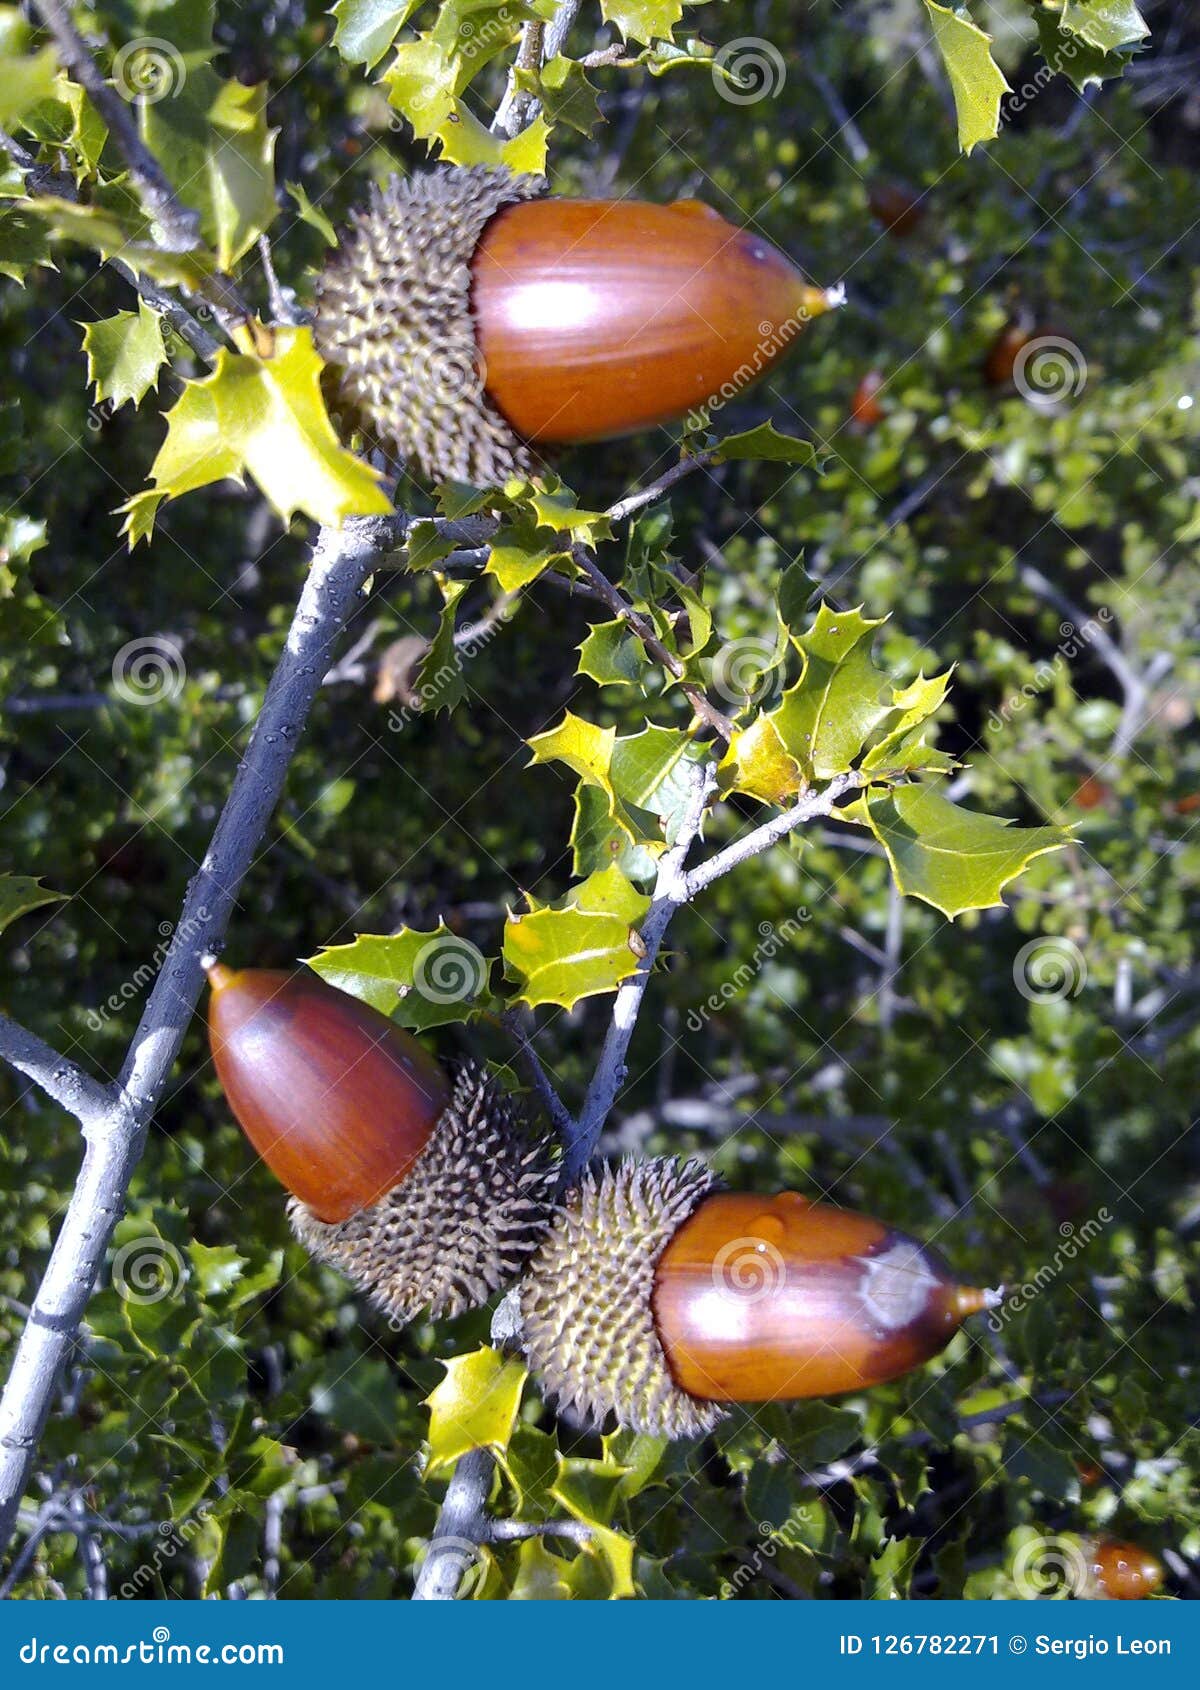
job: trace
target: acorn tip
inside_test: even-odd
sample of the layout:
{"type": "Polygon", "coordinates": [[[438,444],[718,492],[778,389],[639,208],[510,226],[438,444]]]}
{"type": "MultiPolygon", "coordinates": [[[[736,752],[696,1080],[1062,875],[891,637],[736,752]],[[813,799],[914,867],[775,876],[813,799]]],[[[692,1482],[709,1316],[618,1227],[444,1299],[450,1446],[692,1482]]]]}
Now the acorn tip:
{"type": "Polygon", "coordinates": [[[797,290],[797,316],[804,321],[820,316],[843,305],[846,297],[844,283],[828,288],[817,287],[802,281],[797,290]]]}
{"type": "Polygon", "coordinates": [[[219,961],[212,953],[200,957],[201,966],[208,980],[210,987],[214,992],[222,990],[231,985],[235,977],[235,971],[219,961]]]}
{"type": "Polygon", "coordinates": [[[974,1287],[956,1286],[952,1294],[953,1308],[961,1319],[995,1308],[1000,1304],[1003,1298],[1003,1290],[998,1288],[994,1290],[974,1287]]]}

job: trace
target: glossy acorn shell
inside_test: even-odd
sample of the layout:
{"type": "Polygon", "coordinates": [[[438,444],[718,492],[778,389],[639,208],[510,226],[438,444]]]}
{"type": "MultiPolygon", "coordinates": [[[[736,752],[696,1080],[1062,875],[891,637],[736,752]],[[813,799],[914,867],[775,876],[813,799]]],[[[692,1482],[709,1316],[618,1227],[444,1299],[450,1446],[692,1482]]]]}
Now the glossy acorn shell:
{"type": "Polygon", "coordinates": [[[214,1066],[231,1108],[253,1146],[283,1184],[323,1222],[343,1221],[374,1202],[401,1181],[425,1146],[450,1096],[448,1081],[438,1065],[413,1038],[377,1010],[330,986],[309,971],[233,970],[216,963],[210,967],[209,1033],[214,1066]]]}
{"type": "Polygon", "coordinates": [[[781,356],[810,317],[829,309],[837,298],[808,284],[791,262],[754,232],[739,229],[696,200],[664,205],[628,200],[548,199],[511,205],[492,218],[476,247],[472,267],[472,307],[488,396],[519,436],[549,446],[603,439],[675,419],[719,396],[727,383],[740,391],[781,356]]]}
{"type": "Polygon", "coordinates": [[[1111,1599],[1124,1600],[1142,1599],[1153,1594],[1161,1587],[1164,1575],[1162,1564],[1153,1553],[1135,1544],[1104,1539],[1094,1547],[1090,1560],[1090,1568],[1093,1579],[1103,1594],[1111,1599]]]}
{"type": "Polygon", "coordinates": [[[653,1298],[654,1323],[676,1386],[695,1397],[717,1402],[753,1402],[829,1396],[884,1383],[925,1362],[944,1347],[966,1316],[988,1306],[987,1293],[957,1286],[936,1257],[917,1242],[871,1218],[787,1193],[771,1197],[719,1193],[706,1198],[676,1233],[658,1261],[653,1298]]]}

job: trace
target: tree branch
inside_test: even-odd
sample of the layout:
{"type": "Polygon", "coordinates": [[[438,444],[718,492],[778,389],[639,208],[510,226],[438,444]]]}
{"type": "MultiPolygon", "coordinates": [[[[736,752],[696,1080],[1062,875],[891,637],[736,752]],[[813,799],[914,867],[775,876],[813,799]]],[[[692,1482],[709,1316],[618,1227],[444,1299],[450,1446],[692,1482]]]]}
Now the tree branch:
{"type": "Polygon", "coordinates": [[[86,1134],[101,1123],[111,1109],[115,1094],[113,1090],[100,1084],[35,1035],[0,1012],[0,1058],[33,1081],[47,1096],[78,1119],[86,1134]]]}
{"type": "MultiPolygon", "coordinates": [[[[240,888],[278,798],[314,697],[330,665],[333,648],[380,553],[395,544],[396,525],[390,518],[363,518],[320,533],[283,652],[266,691],[262,708],[202,865],[190,883],[167,954],[132,1041],[114,1094],[104,1111],[84,1119],[88,1139],[82,1168],[16,1352],[0,1405],[0,1544],[9,1538],[51,1404],[58,1374],[70,1351],[144,1145],[147,1130],[189,1024],[202,986],[201,955],[219,949],[240,888]]],[[[66,1102],[64,1087],[76,1086],[81,1104],[95,1105],[95,1086],[61,1078],[62,1061],[28,1034],[15,1040],[9,1023],[2,1052],[42,1085],[44,1072],[59,1089],[56,1100],[66,1102]]]]}
{"type": "Polygon", "coordinates": [[[737,866],[771,847],[807,821],[831,815],[842,795],[865,784],[865,777],[856,770],[834,777],[822,790],[807,793],[792,807],[728,846],[691,871],[686,877],[686,898],[691,898],[737,866]]]}
{"type": "Polygon", "coordinates": [[[495,1464],[487,1449],[477,1448],[462,1456],[458,1461],[448,1487],[428,1550],[417,1577],[414,1590],[414,1600],[454,1600],[464,1575],[482,1543],[488,1540],[491,1523],[485,1511],[495,1464]]]}

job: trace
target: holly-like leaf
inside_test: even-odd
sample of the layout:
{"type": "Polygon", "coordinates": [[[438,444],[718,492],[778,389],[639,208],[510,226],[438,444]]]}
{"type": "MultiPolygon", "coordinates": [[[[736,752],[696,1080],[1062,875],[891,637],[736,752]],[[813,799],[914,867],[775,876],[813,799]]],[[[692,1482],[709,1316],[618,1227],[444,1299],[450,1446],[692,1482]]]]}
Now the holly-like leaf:
{"type": "Polygon", "coordinates": [[[510,975],[520,983],[519,999],[532,1007],[549,1002],[568,1009],[587,996],[610,992],[638,968],[639,956],[633,930],[649,907],[649,899],[635,889],[614,864],[572,889],[558,907],[539,907],[524,915],[510,915],[504,933],[504,960],[510,975]]]}
{"type": "Polygon", "coordinates": [[[779,433],[769,420],[750,430],[729,436],[720,441],[713,455],[713,462],[751,460],[784,462],[812,468],[820,462],[816,450],[810,441],[779,433]]]}
{"type": "Polygon", "coordinates": [[[871,647],[874,631],[882,622],[864,617],[860,607],[841,614],[822,603],[811,630],[793,640],[805,661],[800,681],[788,691],[771,717],[787,752],[796,759],[807,778],[825,779],[848,769],[870,735],[888,714],[891,701],[884,696],[886,678],[872,662],[871,647]]]}
{"type": "Polygon", "coordinates": [[[454,1464],[463,1455],[479,1447],[503,1454],[512,1435],[527,1374],[520,1362],[506,1357],[485,1345],[472,1353],[445,1362],[446,1378],[424,1399],[430,1411],[429,1454],[426,1471],[429,1477],[454,1464]]]}
{"type": "Polygon", "coordinates": [[[27,115],[42,102],[52,97],[59,70],[54,48],[46,46],[31,52],[24,51],[33,35],[28,23],[16,6],[2,6],[0,10],[0,127],[10,129],[21,125],[27,115]]]}
{"type": "Polygon", "coordinates": [[[332,44],[347,63],[365,65],[369,70],[381,61],[400,29],[420,6],[423,0],[337,0],[331,9],[336,22],[332,44]]]}
{"type": "Polygon", "coordinates": [[[296,205],[300,220],[317,230],[329,248],[339,245],[337,233],[330,219],[317,205],[313,203],[303,185],[299,183],[284,183],[285,189],[296,205]]]}
{"type": "Polygon", "coordinates": [[[40,219],[52,236],[75,241],[99,252],[105,258],[118,257],[131,269],[168,284],[195,288],[216,265],[212,254],[203,249],[188,253],[168,253],[157,245],[150,222],[124,181],[105,184],[87,205],[50,196],[38,196],[22,203],[25,210],[40,219]]]}
{"type": "Polygon", "coordinates": [[[419,665],[416,690],[423,710],[435,712],[453,709],[467,695],[464,664],[455,644],[456,606],[468,586],[469,582],[438,576],[438,584],[443,596],[443,608],[436,633],[419,665]]]}
{"type": "Polygon", "coordinates": [[[1149,28],[1133,0],[1065,0],[1061,14],[1062,29],[1080,37],[1091,46],[1107,52],[1135,46],[1150,34],[1149,28]]]}
{"type": "Polygon", "coordinates": [[[950,671],[928,678],[921,674],[908,687],[894,691],[891,712],[882,725],[882,732],[863,760],[862,767],[866,770],[912,770],[950,767],[954,762],[948,755],[924,744],[923,735],[930,719],[944,701],[949,687],[950,671]]]}
{"type": "Polygon", "coordinates": [[[539,94],[551,125],[563,123],[589,138],[602,119],[598,98],[598,91],[588,79],[584,68],[576,61],[559,53],[542,67],[539,75],[529,74],[529,90],[539,94]]]}
{"type": "Polygon", "coordinates": [[[183,202],[199,211],[204,235],[215,247],[219,268],[229,269],[270,226],[276,215],[273,161],[275,134],[266,124],[267,85],[249,87],[235,80],[224,81],[205,63],[193,65],[172,96],[139,105],[140,131],[183,202]]]}
{"type": "Polygon", "coordinates": [[[239,481],[249,472],[275,510],[287,521],[298,509],[324,525],[336,526],[355,514],[386,514],[391,508],[377,474],[338,444],[319,387],[321,361],[313,346],[311,328],[278,329],[273,356],[266,358],[220,350],[210,376],[187,384],[180,399],[166,417],[168,433],[151,469],[152,486],[123,507],[128,514],[126,529],[132,545],[150,531],[159,502],[230,477],[239,481]]]}
{"type": "Polygon", "coordinates": [[[390,935],[359,935],[350,943],[324,948],[305,962],[332,985],[359,998],[417,1033],[441,1025],[461,1022],[491,1005],[489,986],[492,963],[473,943],[455,934],[440,921],[434,930],[422,931],[405,927],[390,935]]]}
{"type": "Polygon", "coordinates": [[[25,114],[24,125],[42,144],[55,148],[60,155],[67,154],[76,183],[95,175],[108,134],[107,126],[80,85],[71,81],[64,71],[55,77],[52,97],[25,114]]]}
{"type": "Polygon", "coordinates": [[[35,909],[54,902],[65,900],[65,895],[40,886],[40,878],[6,874],[0,874],[0,932],[21,916],[35,909]]]}
{"type": "Polygon", "coordinates": [[[675,26],[681,21],[683,14],[683,0],[601,0],[601,11],[604,21],[617,27],[625,41],[636,41],[648,44],[657,40],[670,40],[675,26]]]}
{"type": "Polygon", "coordinates": [[[1081,36],[1065,30],[1056,15],[1046,12],[1039,12],[1036,19],[1040,50],[1047,65],[1055,72],[1066,76],[1078,93],[1083,93],[1087,87],[1121,75],[1128,64],[1128,54],[1120,52],[1107,52],[1089,45],[1081,36]]]}
{"type": "Polygon", "coordinates": [[[555,561],[568,555],[539,530],[528,512],[520,511],[513,522],[501,529],[492,543],[485,572],[494,576],[505,592],[517,591],[533,582],[555,561]]]}
{"type": "Polygon", "coordinates": [[[47,227],[28,206],[19,203],[7,202],[0,214],[0,273],[23,286],[29,270],[37,266],[53,267],[47,227]]]}
{"type": "Polygon", "coordinates": [[[562,1557],[550,1551],[539,1536],[523,1541],[519,1547],[517,1572],[512,1582],[510,1597],[515,1600],[554,1601],[571,1599],[571,1591],[567,1581],[569,1563],[562,1557]]]}
{"type": "Polygon", "coordinates": [[[868,794],[846,812],[848,818],[866,822],[886,852],[898,890],[932,905],[952,919],[965,911],[1002,905],[1001,891],[1036,858],[1069,842],[1069,835],[1058,827],[1020,827],[1008,821],[966,810],[923,786],[904,786],[877,796],[868,794]]]}
{"type": "Polygon", "coordinates": [[[637,684],[649,667],[640,642],[631,634],[624,620],[617,620],[593,625],[585,639],[578,648],[580,656],[576,672],[591,678],[601,685],[637,684]]]}
{"type": "Polygon", "coordinates": [[[566,532],[574,542],[590,545],[611,536],[611,523],[605,513],[586,509],[580,506],[572,490],[558,481],[543,488],[530,489],[529,505],[535,515],[538,528],[558,533],[566,532]]]}
{"type": "Polygon", "coordinates": [[[116,408],[130,401],[136,408],[146,393],[156,385],[159,371],[167,359],[159,315],[140,298],[137,311],[118,311],[113,317],[84,325],[83,344],[87,362],[87,379],[94,385],[97,402],[110,401],[116,408]]]}
{"type": "Polygon", "coordinates": [[[977,143],[995,138],[999,131],[1001,98],[1009,86],[991,54],[991,38],[971,20],[965,11],[937,4],[935,0],[924,0],[938,48],[947,72],[955,100],[960,148],[968,155],[977,143]]]}

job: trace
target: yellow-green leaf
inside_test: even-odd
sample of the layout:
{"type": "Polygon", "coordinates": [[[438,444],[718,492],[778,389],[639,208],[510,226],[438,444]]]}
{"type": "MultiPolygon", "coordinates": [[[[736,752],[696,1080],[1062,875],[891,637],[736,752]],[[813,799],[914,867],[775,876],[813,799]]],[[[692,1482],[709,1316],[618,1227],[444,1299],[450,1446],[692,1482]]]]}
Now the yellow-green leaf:
{"type": "Polygon", "coordinates": [[[519,998],[532,1006],[551,1002],[567,1009],[588,996],[610,992],[637,969],[640,957],[633,931],[649,906],[649,899],[636,890],[613,864],[571,891],[558,908],[540,907],[525,915],[510,915],[506,924],[503,950],[507,970],[520,984],[519,998]]]}
{"type": "Polygon", "coordinates": [[[433,930],[424,931],[403,927],[392,935],[359,935],[350,943],[327,947],[305,961],[324,979],[415,1031],[460,1021],[488,1006],[491,962],[471,941],[453,934],[441,920],[433,930]]]}
{"type": "Polygon", "coordinates": [[[332,44],[346,62],[372,68],[383,58],[399,30],[418,8],[423,0],[337,0],[330,11],[337,21],[332,44]]]}
{"type": "Polygon", "coordinates": [[[886,852],[899,891],[931,904],[951,919],[965,911],[1003,905],[1002,890],[1038,856],[1063,847],[1070,839],[1064,830],[1053,827],[1019,827],[1009,821],[965,810],[924,786],[904,786],[878,796],[866,795],[848,813],[869,826],[886,852]]]}
{"type": "Polygon", "coordinates": [[[521,1362],[507,1357],[484,1345],[475,1351],[445,1362],[446,1375],[425,1400],[430,1413],[428,1476],[454,1464],[461,1456],[476,1448],[485,1448],[501,1455],[506,1449],[515,1425],[527,1373],[521,1362]]]}
{"type": "Polygon", "coordinates": [[[274,509],[287,521],[298,509],[324,525],[337,526],[354,514],[385,514],[392,509],[376,473],[337,442],[319,387],[321,361],[314,348],[311,329],[300,327],[277,330],[274,354],[268,358],[220,350],[210,376],[187,383],[179,401],[166,417],[168,433],[151,470],[152,487],[123,507],[129,514],[127,529],[132,543],[153,524],[151,503],[229,478],[240,480],[250,473],[274,509]]]}
{"type": "Polygon", "coordinates": [[[65,895],[40,886],[40,878],[0,873],[0,932],[20,916],[42,906],[65,899],[65,895]]]}
{"type": "Polygon", "coordinates": [[[114,316],[84,325],[83,343],[87,364],[87,379],[94,385],[96,401],[110,401],[117,408],[130,401],[136,408],[144,394],[156,385],[159,371],[167,359],[159,315],[140,298],[136,311],[118,311],[114,316]]]}
{"type": "Polygon", "coordinates": [[[968,155],[977,143],[995,138],[999,131],[1001,97],[1010,88],[991,54],[991,38],[973,22],[964,10],[940,5],[934,0],[924,0],[936,43],[946,68],[955,100],[960,148],[968,155]]]}
{"type": "Polygon", "coordinates": [[[268,129],[266,119],[267,85],[249,87],[235,80],[223,80],[203,62],[189,68],[186,79],[170,97],[141,104],[139,114],[141,132],[183,202],[199,211],[204,235],[215,247],[219,268],[229,269],[272,224],[276,214],[273,160],[275,131],[268,129]]]}
{"type": "Polygon", "coordinates": [[[626,41],[637,41],[647,44],[655,40],[670,40],[674,26],[681,21],[683,14],[683,0],[601,0],[601,11],[604,21],[615,25],[626,41]]]}
{"type": "Polygon", "coordinates": [[[54,49],[47,46],[31,53],[24,50],[32,34],[28,23],[16,6],[2,6],[0,10],[0,127],[11,128],[19,126],[27,114],[43,101],[51,98],[59,71],[54,49]]]}

